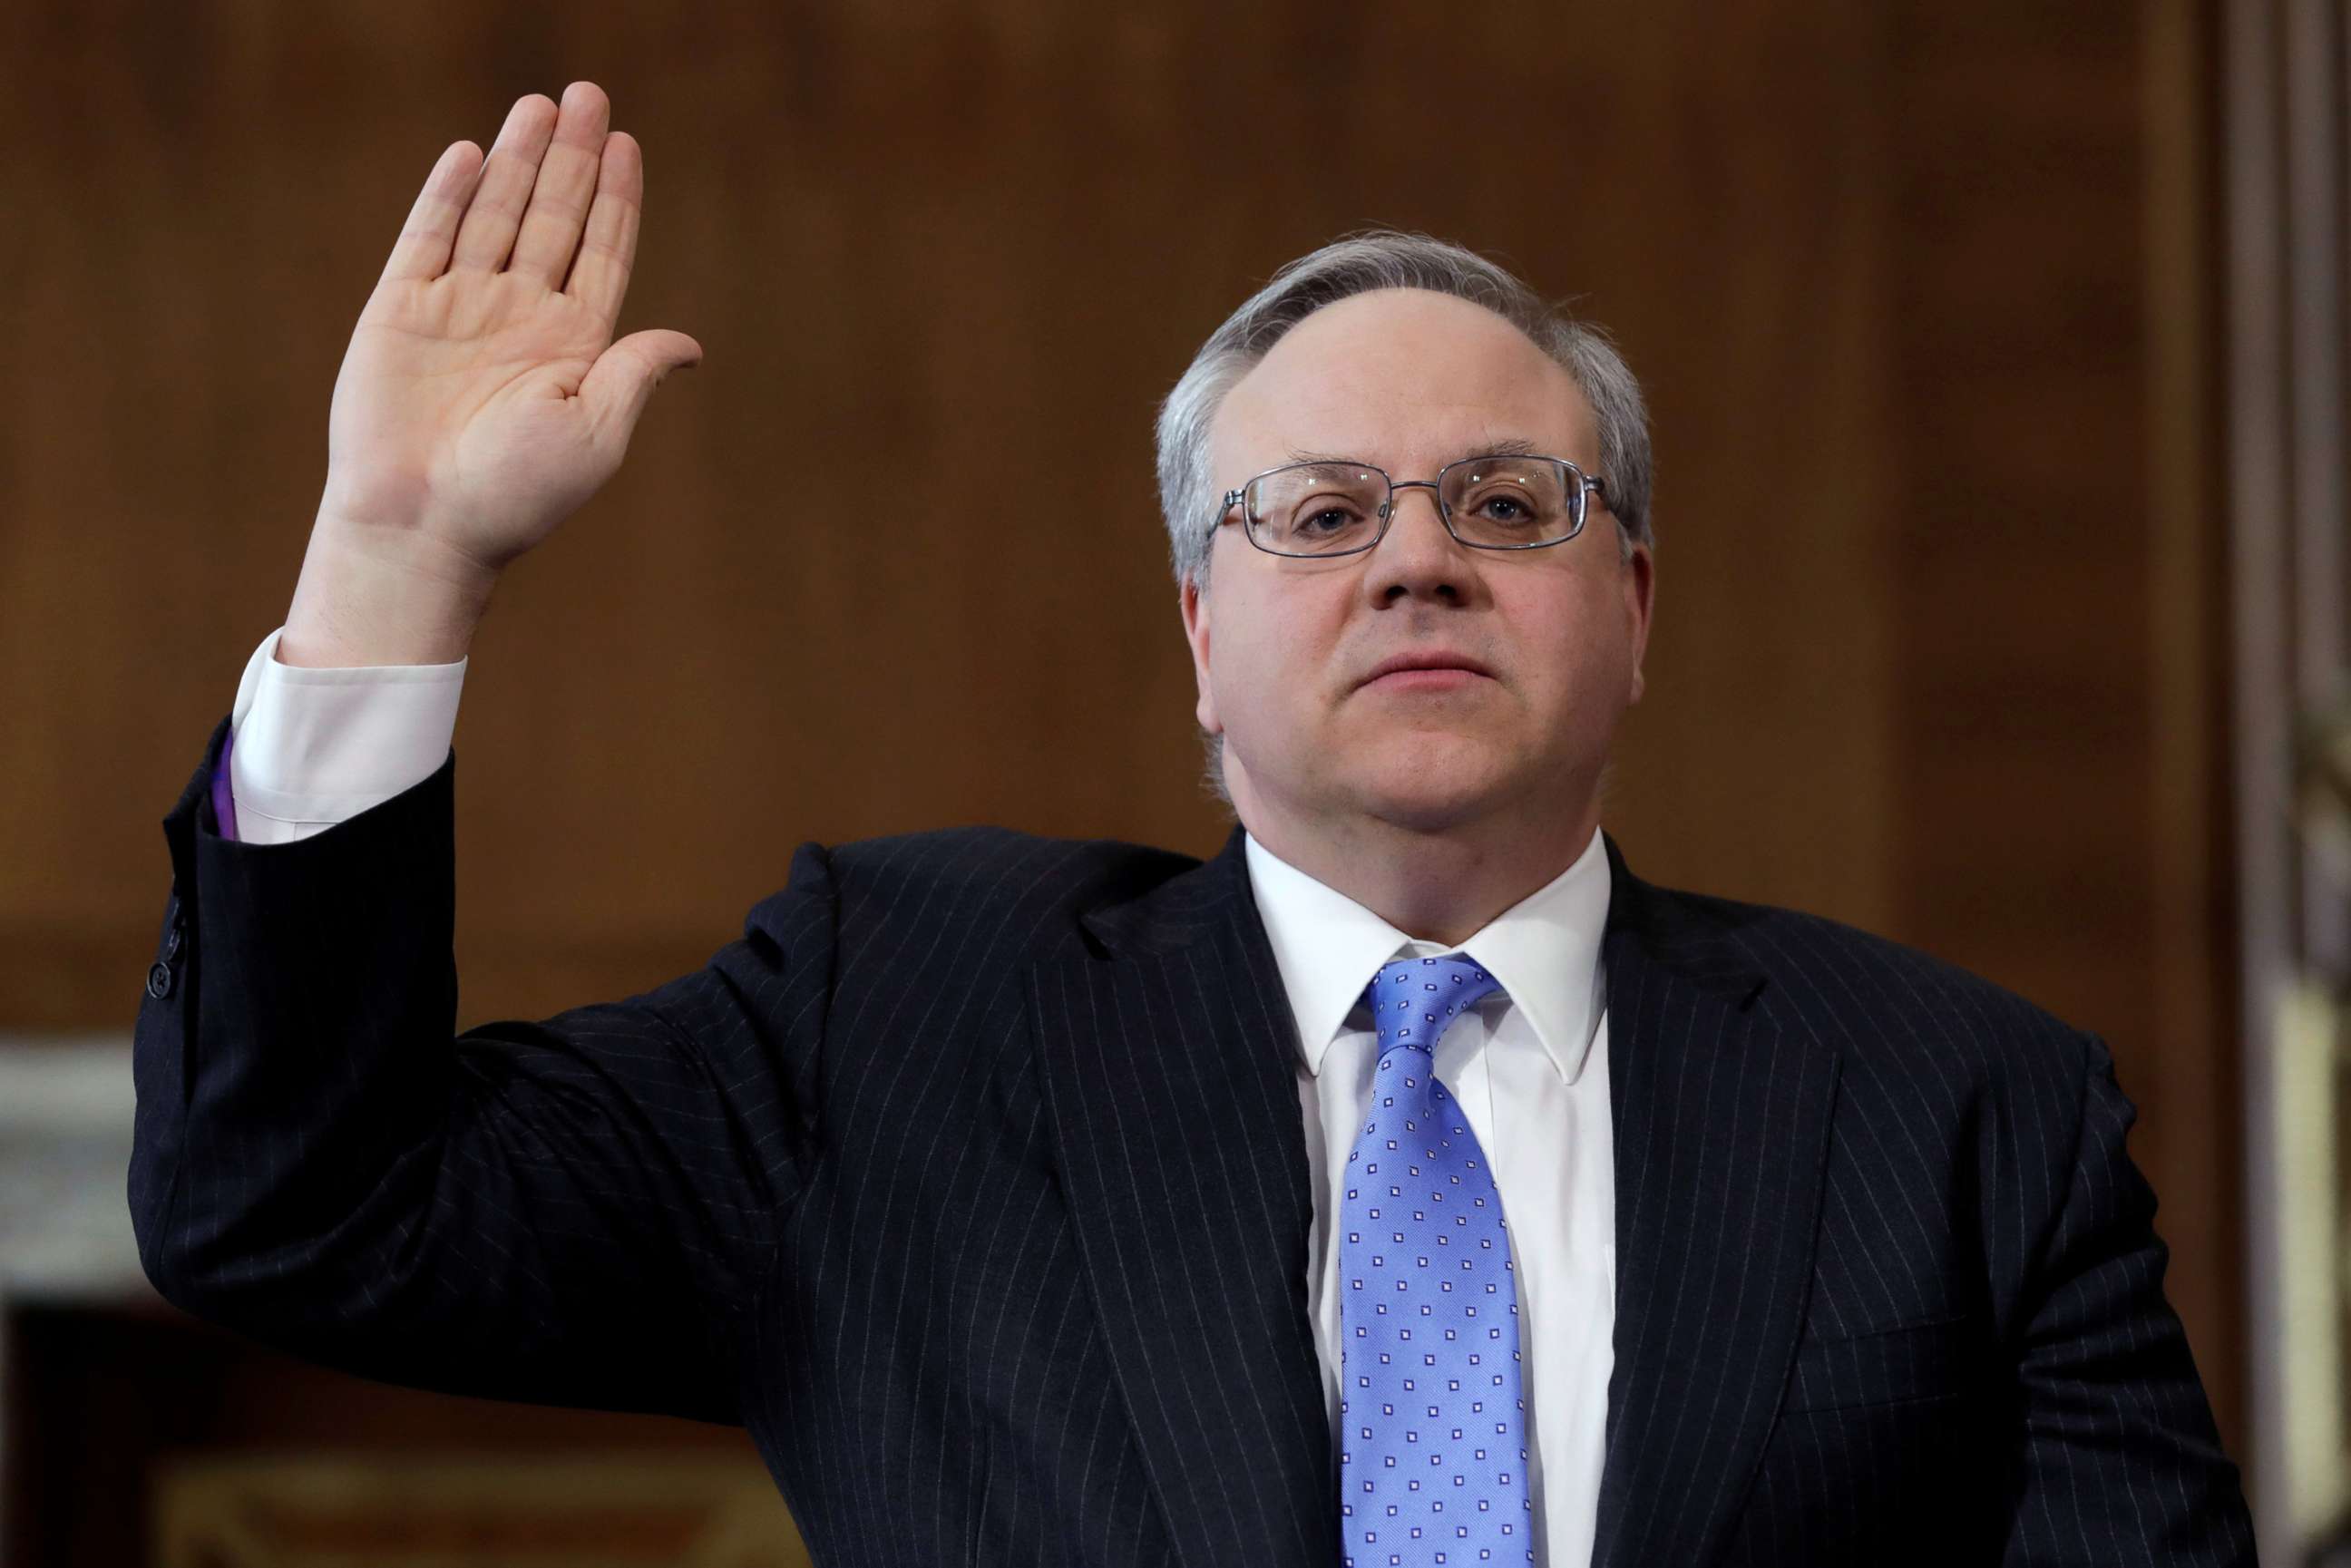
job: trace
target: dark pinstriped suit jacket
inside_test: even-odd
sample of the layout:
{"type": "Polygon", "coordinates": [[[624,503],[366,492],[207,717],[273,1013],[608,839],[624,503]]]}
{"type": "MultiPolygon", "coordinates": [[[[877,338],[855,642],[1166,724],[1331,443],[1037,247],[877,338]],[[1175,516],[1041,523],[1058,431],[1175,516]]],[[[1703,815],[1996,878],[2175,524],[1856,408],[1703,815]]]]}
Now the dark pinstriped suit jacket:
{"type": "MultiPolygon", "coordinates": [[[[139,1113],[130,1197],[146,1270],[170,1300],[275,1344],[368,1375],[456,1392],[746,1422],[824,1564],[1334,1564],[1337,1480],[1304,1293],[1309,1187],[1290,1017],[1235,834],[1217,859],[970,828],[798,851],[788,879],[703,970],[637,997],[453,1035],[453,755],[431,779],[305,842],[257,847],[219,839],[205,789],[226,725],[165,825],[176,881],[136,1038],[139,1113]]],[[[1617,1177],[1618,1299],[1596,1558],[1601,1564],[2251,1563],[2248,1517],[2161,1281],[2151,1194],[2124,1151],[2131,1114],[2103,1045],[1961,971],[1817,918],[1656,890],[1632,877],[1613,843],[1606,964],[1617,1177]]]]}

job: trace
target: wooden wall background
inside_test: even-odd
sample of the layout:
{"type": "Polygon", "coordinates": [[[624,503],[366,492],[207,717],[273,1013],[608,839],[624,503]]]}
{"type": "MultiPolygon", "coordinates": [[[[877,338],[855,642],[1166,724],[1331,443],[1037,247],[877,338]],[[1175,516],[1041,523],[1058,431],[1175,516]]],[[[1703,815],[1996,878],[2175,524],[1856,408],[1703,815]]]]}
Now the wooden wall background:
{"type": "Polygon", "coordinates": [[[2169,1286],[2232,1437],[2241,1338],[2220,667],[2210,0],[1540,3],[1452,7],[1282,0],[1062,10],[1031,3],[507,6],[29,0],[0,10],[0,1030],[129,1029],[170,873],[159,827],[256,643],[282,619],[323,475],[326,406],[343,344],[418,183],[447,141],[490,138],[514,96],[592,77],[647,150],[650,206],[624,326],[692,330],[708,363],[660,391],[621,478],[507,581],[475,647],[458,735],[463,1024],[628,993],[698,964],[782,878],[795,844],[977,821],[1214,851],[1224,824],[1198,789],[1190,679],[1149,477],[1154,404],[1221,315],[1287,257],[1370,222],[1423,228],[1486,249],[1615,330],[1653,396],[1659,462],[1660,606],[1648,696],[1624,738],[1609,823],[1649,878],[1831,913],[1978,968],[2113,1040],[2175,1258],[2169,1286]],[[938,480],[920,528],[862,538],[823,504],[827,471],[881,463],[938,480]]]}

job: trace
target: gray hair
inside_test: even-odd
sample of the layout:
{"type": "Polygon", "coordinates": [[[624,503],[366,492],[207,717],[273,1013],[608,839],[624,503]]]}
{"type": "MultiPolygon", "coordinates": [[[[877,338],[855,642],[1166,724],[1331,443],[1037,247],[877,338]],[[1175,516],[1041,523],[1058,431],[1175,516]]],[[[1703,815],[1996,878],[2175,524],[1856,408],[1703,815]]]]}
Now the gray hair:
{"type": "MultiPolygon", "coordinates": [[[[1646,413],[1639,384],[1604,331],[1551,305],[1510,272],[1466,248],[1422,235],[1375,229],[1337,240],[1284,267],[1208,337],[1161,406],[1156,425],[1157,480],[1176,582],[1207,588],[1213,531],[1208,526],[1217,497],[1209,453],[1212,423],[1228,392],[1300,322],[1326,306],[1352,297],[1386,288],[1416,288],[1452,296],[1489,309],[1517,328],[1568,372],[1594,412],[1608,509],[1617,522],[1620,549],[1656,546],[1648,517],[1652,472],[1646,413]]],[[[1223,737],[1208,737],[1205,788],[1230,806],[1222,768],[1223,737]]]]}

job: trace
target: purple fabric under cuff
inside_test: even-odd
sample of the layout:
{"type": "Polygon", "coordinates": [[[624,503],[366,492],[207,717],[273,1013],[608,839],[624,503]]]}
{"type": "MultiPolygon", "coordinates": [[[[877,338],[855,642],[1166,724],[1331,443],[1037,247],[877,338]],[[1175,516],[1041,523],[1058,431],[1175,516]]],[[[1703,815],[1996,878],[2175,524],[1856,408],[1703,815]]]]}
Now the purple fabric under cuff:
{"type": "Polygon", "coordinates": [[[235,804],[230,774],[230,762],[234,740],[234,727],[224,739],[219,758],[211,779],[211,794],[221,837],[231,841],[237,841],[235,804]]]}

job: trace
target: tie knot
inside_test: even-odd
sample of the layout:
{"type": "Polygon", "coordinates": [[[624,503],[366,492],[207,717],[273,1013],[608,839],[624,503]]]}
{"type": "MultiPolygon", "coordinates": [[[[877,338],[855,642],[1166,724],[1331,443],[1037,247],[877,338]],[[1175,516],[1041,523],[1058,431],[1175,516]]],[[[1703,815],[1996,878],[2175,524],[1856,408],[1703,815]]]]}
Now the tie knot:
{"type": "Polygon", "coordinates": [[[1500,982],[1462,951],[1437,957],[1403,959],[1383,966],[1367,986],[1364,997],[1374,1016],[1381,1056],[1401,1046],[1432,1052],[1446,1028],[1483,997],[1501,989],[1500,982]]]}

